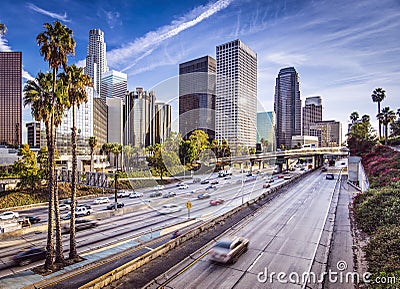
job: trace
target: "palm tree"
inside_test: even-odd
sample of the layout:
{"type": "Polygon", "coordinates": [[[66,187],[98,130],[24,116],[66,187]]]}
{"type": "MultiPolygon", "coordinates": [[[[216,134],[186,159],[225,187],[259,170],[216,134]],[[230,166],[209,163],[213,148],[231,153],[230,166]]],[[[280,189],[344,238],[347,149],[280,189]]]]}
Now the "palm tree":
{"type": "Polygon", "coordinates": [[[110,162],[110,153],[113,146],[113,144],[111,143],[104,143],[102,146],[102,152],[104,152],[107,156],[108,161],[110,162]]]}
{"type": "Polygon", "coordinates": [[[93,136],[89,138],[90,153],[91,157],[91,171],[94,171],[93,161],[93,157],[94,151],[97,146],[97,138],[93,136]]]}
{"type": "Polygon", "coordinates": [[[400,107],[397,111],[397,114],[400,119],[400,107]]]}
{"type": "Polygon", "coordinates": [[[123,147],[123,151],[125,155],[126,158],[125,163],[125,171],[128,171],[131,166],[131,160],[134,153],[136,152],[135,148],[131,147],[133,146],[129,144],[123,147]]]}
{"type": "MultiPolygon", "coordinates": [[[[376,88],[373,92],[371,96],[374,103],[375,101],[378,105],[378,115],[381,111],[380,106],[381,102],[385,99],[386,95],[385,94],[385,90],[382,88],[376,88]]],[[[379,139],[381,139],[381,128],[382,124],[380,120],[379,121],[379,139]]]]}
{"type": "Polygon", "coordinates": [[[72,122],[73,124],[71,136],[72,152],[72,168],[71,191],[71,208],[70,231],[70,245],[69,258],[73,260],[78,257],[76,249],[75,211],[76,207],[75,199],[76,199],[77,166],[77,139],[76,116],[76,107],[79,107],[83,103],[88,101],[86,90],[86,87],[92,85],[91,78],[83,73],[83,68],[79,68],[74,63],[73,65],[65,68],[65,72],[59,75],[64,82],[68,84],[68,100],[67,107],[72,109],[72,122]]]}
{"type": "Polygon", "coordinates": [[[121,144],[119,143],[113,143],[111,148],[111,152],[113,153],[116,160],[116,171],[118,171],[119,165],[118,167],[118,162],[119,154],[122,153],[122,148],[123,148],[121,144]]]}
{"type": "Polygon", "coordinates": [[[381,110],[383,111],[379,113],[378,112],[377,117],[381,124],[382,123],[385,129],[385,145],[387,145],[388,135],[388,127],[390,123],[393,123],[396,117],[396,115],[394,111],[389,108],[391,107],[386,107],[381,110]]]}
{"type": "Polygon", "coordinates": [[[370,121],[370,116],[368,115],[363,115],[361,118],[362,122],[365,123],[369,123],[370,121]]]}
{"type": "MultiPolygon", "coordinates": [[[[52,107],[50,117],[50,131],[49,129],[50,142],[48,142],[49,158],[49,193],[52,197],[49,201],[49,223],[51,223],[53,219],[51,217],[52,205],[54,203],[56,213],[56,215],[59,215],[58,203],[53,202],[58,198],[54,198],[55,192],[55,181],[54,158],[55,136],[54,130],[55,124],[54,116],[55,112],[54,108],[57,101],[61,104],[65,100],[61,99],[57,99],[57,95],[56,91],[57,85],[57,75],[58,69],[61,65],[66,71],[67,63],[67,55],[73,55],[75,51],[75,42],[73,38],[73,32],[58,21],[54,21],[54,26],[49,23],[44,24],[45,31],[36,36],[36,40],[40,48],[40,53],[44,58],[44,60],[49,62],[49,66],[52,70],[52,96],[51,101],[52,107]]],[[[45,264],[45,269],[53,269],[54,264],[53,257],[53,250],[54,240],[51,240],[53,235],[51,226],[49,225],[47,243],[46,249],[47,249],[45,264]]],[[[57,242],[56,255],[56,262],[63,263],[64,259],[62,249],[62,239],[61,242],[57,242]]]]}
{"type": "Polygon", "coordinates": [[[356,112],[352,112],[350,116],[350,120],[352,121],[352,125],[353,124],[358,120],[359,116],[358,112],[354,111],[356,112]]]}

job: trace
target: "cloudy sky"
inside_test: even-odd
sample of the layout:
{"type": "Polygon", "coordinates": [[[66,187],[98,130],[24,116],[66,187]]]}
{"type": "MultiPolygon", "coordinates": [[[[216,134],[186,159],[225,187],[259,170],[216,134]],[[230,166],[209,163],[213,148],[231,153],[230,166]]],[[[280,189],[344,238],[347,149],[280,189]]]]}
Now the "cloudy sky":
{"type": "MultiPolygon", "coordinates": [[[[33,77],[40,71],[47,71],[47,65],[40,55],[35,39],[36,35],[43,31],[43,23],[58,19],[73,30],[77,44],[75,56],[69,59],[69,63],[83,64],[86,54],[89,29],[100,28],[106,33],[108,67],[128,73],[128,87],[131,91],[138,86],[148,89],[155,88],[158,100],[171,101],[176,109],[176,79],[179,63],[206,55],[215,56],[215,46],[239,38],[256,52],[258,57],[258,86],[259,110],[272,111],[275,79],[280,69],[287,66],[294,66],[299,74],[301,95],[304,104],[305,97],[318,95],[322,96],[324,109],[322,118],[339,120],[346,128],[351,111],[358,111],[360,115],[369,114],[374,122],[377,109],[370,96],[375,87],[383,87],[388,95],[382,105],[396,109],[400,107],[400,4],[399,0],[325,1],[230,0],[196,1],[130,1],[126,0],[102,1],[74,1],[70,0],[48,1],[36,1],[2,0],[0,14],[0,22],[5,23],[8,29],[7,34],[0,38],[0,51],[22,51],[24,75],[26,79],[33,77]]],[[[29,110],[25,109],[23,115],[25,121],[31,119],[29,110]]]]}

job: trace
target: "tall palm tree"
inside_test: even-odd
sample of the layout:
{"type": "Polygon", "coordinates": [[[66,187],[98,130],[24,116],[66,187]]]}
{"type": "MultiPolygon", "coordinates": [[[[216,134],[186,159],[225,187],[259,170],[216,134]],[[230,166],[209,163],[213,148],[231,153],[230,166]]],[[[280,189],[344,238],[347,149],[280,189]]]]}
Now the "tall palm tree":
{"type": "Polygon", "coordinates": [[[110,153],[113,146],[113,143],[104,143],[102,146],[102,152],[104,152],[107,156],[108,161],[110,162],[110,153]]]}
{"type": "Polygon", "coordinates": [[[377,114],[377,117],[379,121],[383,124],[385,131],[385,145],[387,145],[388,135],[388,127],[390,123],[393,123],[396,117],[396,115],[394,111],[389,108],[391,107],[384,107],[381,112],[377,114]]]}
{"type": "Polygon", "coordinates": [[[77,171],[77,139],[76,116],[76,109],[83,103],[88,101],[86,90],[86,86],[92,86],[91,78],[83,73],[83,68],[77,67],[74,63],[73,65],[65,68],[65,72],[59,75],[68,86],[68,98],[67,107],[72,109],[72,122],[73,124],[71,136],[72,152],[72,167],[71,190],[71,207],[70,230],[70,245],[69,258],[73,260],[77,258],[78,256],[76,248],[76,234],[75,225],[76,193],[77,171]]]}
{"type": "Polygon", "coordinates": [[[111,152],[113,153],[116,160],[116,170],[118,171],[119,166],[118,164],[118,160],[119,156],[122,152],[123,147],[122,146],[120,143],[113,143],[112,147],[111,148],[111,152]]]}
{"type": "MultiPolygon", "coordinates": [[[[374,103],[375,101],[378,105],[378,115],[381,111],[380,106],[381,102],[385,99],[386,95],[385,94],[385,90],[382,88],[376,88],[373,92],[371,96],[374,103]]],[[[381,139],[381,128],[382,124],[380,119],[379,122],[379,130],[378,128],[379,134],[379,139],[381,139]]]]}
{"type": "Polygon", "coordinates": [[[368,115],[363,115],[361,118],[362,122],[365,123],[369,123],[370,121],[370,116],[368,115]]]}
{"type": "MultiPolygon", "coordinates": [[[[49,66],[52,70],[52,96],[51,103],[53,107],[50,116],[50,132],[49,130],[50,142],[48,143],[49,157],[49,189],[51,197],[49,201],[49,224],[53,220],[50,215],[52,210],[51,203],[55,206],[56,215],[59,215],[58,202],[54,203],[55,197],[55,179],[54,158],[55,136],[54,130],[55,124],[54,113],[55,113],[54,109],[57,99],[56,89],[57,87],[57,75],[58,69],[61,65],[65,70],[67,66],[67,56],[75,54],[75,41],[73,38],[73,32],[58,21],[54,21],[54,25],[47,23],[44,24],[45,31],[37,35],[36,39],[37,43],[40,47],[40,53],[44,58],[44,60],[49,62],[49,66]]],[[[47,243],[46,249],[47,249],[45,264],[45,269],[53,269],[54,265],[53,254],[53,248],[54,240],[51,240],[53,233],[48,232],[47,243]]],[[[56,253],[56,262],[63,263],[64,259],[62,249],[62,242],[57,242],[56,253]]],[[[59,99],[58,103],[63,103],[64,99],[59,99]]],[[[52,230],[49,225],[48,231],[52,230]]]]}
{"type": "Polygon", "coordinates": [[[125,155],[126,160],[125,161],[125,171],[128,171],[131,166],[131,163],[132,157],[135,152],[135,149],[131,146],[133,145],[128,144],[123,147],[123,151],[125,155]]]}
{"type": "Polygon", "coordinates": [[[358,112],[354,111],[356,112],[352,112],[350,116],[350,120],[352,121],[352,125],[353,124],[358,120],[359,116],[358,112]]]}
{"type": "Polygon", "coordinates": [[[89,143],[91,159],[91,171],[94,171],[93,161],[93,157],[94,151],[97,146],[97,138],[93,136],[89,138],[89,143]]]}

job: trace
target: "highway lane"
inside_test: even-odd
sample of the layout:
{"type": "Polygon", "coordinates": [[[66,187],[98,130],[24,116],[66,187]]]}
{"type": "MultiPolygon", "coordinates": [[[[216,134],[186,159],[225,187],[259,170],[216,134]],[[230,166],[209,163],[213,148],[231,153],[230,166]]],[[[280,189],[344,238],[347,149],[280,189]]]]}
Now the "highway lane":
{"type": "MultiPolygon", "coordinates": [[[[78,251],[81,252],[96,249],[104,245],[148,231],[150,227],[154,227],[157,225],[176,224],[186,218],[186,212],[183,211],[177,214],[165,215],[161,215],[153,209],[164,203],[173,201],[180,203],[183,207],[188,199],[192,200],[194,204],[193,215],[210,217],[214,214],[220,214],[242,203],[237,196],[238,191],[246,191],[243,195],[254,197],[254,192],[263,193],[262,184],[265,181],[260,178],[256,181],[244,183],[243,190],[239,189],[243,186],[233,178],[231,184],[221,185],[211,194],[225,199],[227,205],[218,207],[211,207],[208,203],[210,199],[201,200],[197,200],[196,195],[188,194],[186,191],[178,190],[179,196],[172,199],[157,198],[157,200],[153,200],[154,204],[160,204],[142,207],[140,212],[131,212],[123,215],[101,220],[97,228],[84,231],[79,231],[77,235],[78,251]]],[[[31,234],[27,235],[7,241],[3,241],[0,247],[0,259],[3,263],[0,267],[0,276],[3,276],[27,269],[33,265],[17,268],[13,268],[13,264],[10,263],[10,258],[19,251],[33,246],[40,247],[44,247],[46,241],[45,234],[31,234]]],[[[68,244],[68,235],[63,235],[64,249],[68,244]]],[[[205,188],[206,185],[196,186],[205,188]]],[[[175,185],[174,187],[170,189],[177,189],[175,185]]],[[[279,180],[274,183],[279,184],[279,180]]]]}
{"type": "Polygon", "coordinates": [[[291,288],[301,288],[301,282],[282,284],[276,279],[279,272],[297,274],[301,275],[309,270],[323,227],[334,189],[335,181],[325,180],[325,175],[318,172],[314,172],[283,194],[274,199],[256,214],[255,218],[244,226],[238,225],[234,230],[230,230],[229,234],[242,236],[250,239],[249,250],[233,265],[224,265],[210,262],[207,255],[187,267],[185,272],[179,275],[174,279],[165,284],[165,288],[291,288]],[[262,280],[274,272],[273,278],[267,278],[265,283],[260,282],[257,277],[262,280]]]}

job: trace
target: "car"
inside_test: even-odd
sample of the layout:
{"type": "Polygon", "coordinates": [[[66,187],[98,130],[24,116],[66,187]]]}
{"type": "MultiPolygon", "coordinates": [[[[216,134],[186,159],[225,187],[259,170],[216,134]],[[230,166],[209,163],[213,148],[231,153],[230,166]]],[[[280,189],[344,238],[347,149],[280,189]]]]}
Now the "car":
{"type": "Polygon", "coordinates": [[[266,181],[269,183],[273,183],[274,182],[274,178],[270,177],[272,178],[270,178],[266,181]]]}
{"type": "Polygon", "coordinates": [[[209,185],[206,189],[206,191],[213,189],[216,189],[216,185],[209,185]]]}
{"type": "Polygon", "coordinates": [[[164,198],[168,198],[177,196],[176,195],[176,193],[174,192],[168,192],[164,194],[163,197],[164,198]]]}
{"type": "Polygon", "coordinates": [[[108,197],[100,197],[96,198],[93,202],[93,204],[98,204],[109,203],[110,201],[108,197]]]}
{"type": "MultiPolygon", "coordinates": [[[[73,202],[69,199],[65,199],[63,202],[64,204],[71,205],[72,203],[73,202]]],[[[75,200],[76,205],[79,203],[77,202],[79,201],[75,200]]]]}
{"type": "Polygon", "coordinates": [[[19,213],[11,211],[7,211],[0,214],[0,220],[10,220],[19,218],[19,213]]]}
{"type": "Polygon", "coordinates": [[[168,214],[177,212],[181,211],[182,207],[178,205],[174,204],[167,204],[163,205],[159,211],[160,214],[168,214]]]}
{"type": "Polygon", "coordinates": [[[163,185],[158,185],[153,189],[157,190],[161,190],[165,188],[165,186],[163,185]]]}
{"type": "Polygon", "coordinates": [[[222,199],[216,199],[212,200],[209,202],[211,206],[219,205],[224,203],[224,200],[222,199]]]}
{"type": "Polygon", "coordinates": [[[327,172],[327,168],[326,167],[322,167],[321,171],[323,172],[327,172]]]}
{"type": "Polygon", "coordinates": [[[178,188],[181,189],[188,189],[189,186],[186,184],[182,184],[182,183],[178,185],[178,188]]]}
{"type": "Polygon", "coordinates": [[[162,192],[158,191],[154,191],[156,192],[152,192],[150,195],[150,197],[157,197],[162,196],[162,192]]]}
{"type": "Polygon", "coordinates": [[[283,179],[285,177],[282,175],[278,175],[278,179],[283,179]]]}
{"type": "Polygon", "coordinates": [[[71,208],[70,204],[63,203],[59,205],[59,207],[60,211],[71,210],[71,208]]]}
{"type": "Polygon", "coordinates": [[[219,184],[219,181],[213,181],[212,180],[211,185],[214,185],[219,184]]]}
{"type": "Polygon", "coordinates": [[[290,180],[291,178],[291,176],[289,175],[285,175],[283,179],[286,180],[290,180]]]}
{"type": "Polygon", "coordinates": [[[300,171],[305,171],[305,168],[303,166],[301,169],[300,167],[300,171]]]}
{"type": "Polygon", "coordinates": [[[263,188],[270,188],[270,184],[269,183],[265,183],[264,185],[263,183],[263,188]]]}
{"type": "Polygon", "coordinates": [[[92,210],[89,205],[89,208],[85,206],[78,206],[75,211],[75,215],[78,217],[83,216],[87,216],[91,214],[92,212],[93,214],[93,208],[92,210]]]}
{"type": "Polygon", "coordinates": [[[143,193],[139,192],[132,192],[131,194],[130,192],[129,198],[136,198],[143,197],[143,193]]]}
{"type": "Polygon", "coordinates": [[[18,220],[18,223],[22,225],[22,227],[27,227],[32,225],[33,224],[40,222],[40,217],[34,216],[24,216],[22,219],[18,220]]]}
{"type": "MultiPolygon", "coordinates": [[[[112,210],[115,209],[115,202],[112,202],[114,203],[109,203],[111,204],[107,205],[106,209],[108,210],[112,210]]],[[[124,207],[124,203],[122,203],[118,202],[117,204],[117,208],[121,208],[124,207]]]]}
{"type": "Polygon", "coordinates": [[[42,248],[30,248],[30,249],[18,253],[14,256],[12,258],[13,261],[19,265],[22,266],[26,265],[33,262],[45,259],[46,255],[46,250],[42,248]]]}
{"type": "Polygon", "coordinates": [[[249,172],[245,175],[248,177],[252,176],[252,174],[253,173],[249,172]]]}
{"type": "Polygon", "coordinates": [[[202,193],[204,194],[200,194],[196,197],[199,199],[203,199],[210,198],[210,194],[206,193],[202,193]]]}
{"type": "MultiPolygon", "coordinates": [[[[82,230],[96,227],[98,224],[96,221],[87,219],[78,219],[75,221],[75,225],[76,231],[78,231],[82,230]]],[[[64,232],[68,233],[70,230],[70,224],[68,223],[66,223],[63,227],[64,232]]]]}
{"type": "Polygon", "coordinates": [[[329,180],[333,180],[334,178],[334,174],[326,174],[326,179],[329,180]]]}
{"type": "Polygon", "coordinates": [[[92,209],[90,205],[84,204],[79,204],[81,205],[77,205],[77,208],[81,207],[85,207],[87,209],[92,211],[92,209]]]}
{"type": "Polygon", "coordinates": [[[207,179],[203,180],[199,183],[202,184],[208,184],[209,182],[209,180],[207,179]]]}
{"type": "Polygon", "coordinates": [[[218,241],[210,251],[209,254],[210,260],[215,262],[222,263],[232,263],[236,262],[241,255],[248,250],[249,239],[241,237],[231,237],[227,238],[224,238],[218,241]]]}
{"type": "Polygon", "coordinates": [[[130,197],[131,192],[127,190],[121,190],[117,192],[117,198],[121,198],[130,197]]]}

